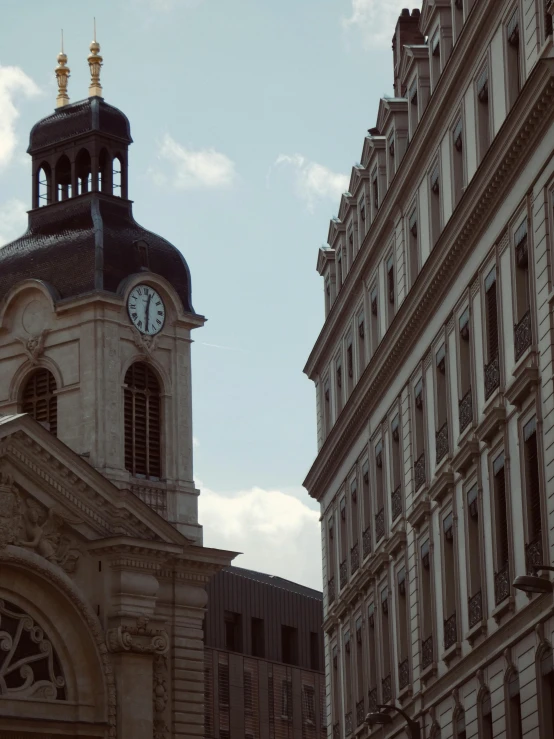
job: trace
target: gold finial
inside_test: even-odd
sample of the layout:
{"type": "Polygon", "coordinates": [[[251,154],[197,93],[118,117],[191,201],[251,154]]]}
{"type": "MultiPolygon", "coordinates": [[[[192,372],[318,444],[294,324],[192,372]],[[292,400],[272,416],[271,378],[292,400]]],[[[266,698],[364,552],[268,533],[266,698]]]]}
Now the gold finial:
{"type": "Polygon", "coordinates": [[[100,47],[96,39],[96,22],[94,18],[94,38],[90,46],[90,51],[91,53],[88,58],[88,61],[91,73],[91,81],[89,87],[89,97],[98,96],[102,97],[102,87],[100,83],[100,72],[103,60],[99,53],[100,47]]]}
{"type": "Polygon", "coordinates": [[[66,66],[67,62],[67,56],[64,52],[63,39],[63,29],[61,32],[61,51],[57,58],[58,64],[55,71],[58,87],[58,94],[56,100],[56,106],[61,107],[67,105],[69,102],[69,97],[67,93],[68,81],[70,74],[70,69],[66,66]]]}

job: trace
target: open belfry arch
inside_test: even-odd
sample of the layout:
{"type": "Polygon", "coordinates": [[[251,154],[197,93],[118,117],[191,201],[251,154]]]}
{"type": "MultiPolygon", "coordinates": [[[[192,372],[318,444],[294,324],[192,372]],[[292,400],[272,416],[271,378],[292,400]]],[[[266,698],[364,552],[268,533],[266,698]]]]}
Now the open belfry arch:
{"type": "Polygon", "coordinates": [[[100,45],[94,39],[88,59],[92,75],[88,99],[69,103],[67,57],[62,50],[56,71],[59,91],[56,111],[33,127],[28,150],[32,158],[32,205],[27,233],[0,250],[0,739],[83,737],[158,739],[202,736],[204,690],[202,625],[207,598],[205,590],[209,577],[231,562],[235,553],[203,547],[192,467],[191,332],[206,320],[192,308],[190,271],[179,249],[135,222],[128,194],[128,146],[132,141],[127,117],[102,99],[100,45]]]}

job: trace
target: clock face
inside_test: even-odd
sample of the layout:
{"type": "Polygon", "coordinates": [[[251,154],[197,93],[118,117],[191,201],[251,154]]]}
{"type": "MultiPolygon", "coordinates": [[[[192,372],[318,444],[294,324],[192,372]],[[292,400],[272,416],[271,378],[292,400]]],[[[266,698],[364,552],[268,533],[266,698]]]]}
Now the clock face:
{"type": "Polygon", "coordinates": [[[133,288],[129,295],[127,305],[130,318],[132,322],[141,333],[149,335],[155,335],[163,328],[165,317],[165,307],[162,299],[158,292],[153,288],[147,285],[142,284],[133,288]]]}

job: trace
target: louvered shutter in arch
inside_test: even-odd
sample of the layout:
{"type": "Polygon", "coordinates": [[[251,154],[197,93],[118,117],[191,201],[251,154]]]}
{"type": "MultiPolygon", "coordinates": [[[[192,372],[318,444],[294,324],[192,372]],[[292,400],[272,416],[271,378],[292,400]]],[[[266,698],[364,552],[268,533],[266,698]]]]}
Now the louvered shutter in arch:
{"type": "Polygon", "coordinates": [[[488,361],[491,362],[497,356],[499,343],[498,338],[498,324],[497,301],[497,285],[495,279],[486,292],[487,327],[488,351],[488,361]]]}
{"type": "Polygon", "coordinates": [[[52,373],[45,368],[39,368],[30,375],[24,387],[21,400],[21,409],[23,413],[27,413],[33,417],[36,421],[44,425],[53,435],[57,435],[57,407],[56,382],[52,373]]]}
{"type": "Polygon", "coordinates": [[[159,382],[153,370],[145,362],[135,362],[128,370],[125,377],[124,402],[125,446],[125,467],[134,476],[159,479],[161,475],[161,398],[159,382]]]}
{"type": "Polygon", "coordinates": [[[537,443],[537,436],[535,430],[525,441],[525,453],[527,496],[528,503],[530,535],[532,540],[539,536],[542,528],[541,521],[540,488],[537,443]]]}

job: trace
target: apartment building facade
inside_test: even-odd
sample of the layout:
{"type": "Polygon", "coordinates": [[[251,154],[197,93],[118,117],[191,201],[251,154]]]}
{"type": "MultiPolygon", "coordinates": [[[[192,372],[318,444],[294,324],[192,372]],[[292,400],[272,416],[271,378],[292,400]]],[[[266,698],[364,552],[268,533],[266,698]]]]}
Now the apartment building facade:
{"type": "Polygon", "coordinates": [[[322,739],[327,733],[325,706],[325,683],[323,667],[322,593],[281,578],[236,567],[228,567],[213,578],[208,585],[208,601],[204,627],[205,662],[204,729],[206,739],[322,739]]]}
{"type": "MultiPolygon", "coordinates": [[[[304,484],[321,506],[324,579],[325,647],[329,736],[338,739],[365,732],[364,717],[379,704],[396,704],[421,723],[425,737],[554,737],[553,594],[529,596],[513,588],[513,578],[552,560],[554,504],[553,286],[554,172],[554,53],[552,39],[552,1],[424,0],[421,10],[402,10],[393,39],[394,97],[381,99],[376,126],[366,134],[361,155],[317,263],[324,285],[325,322],[304,369],[316,388],[318,453],[304,484]]],[[[405,723],[401,717],[374,732],[401,737],[405,723]]]]}

